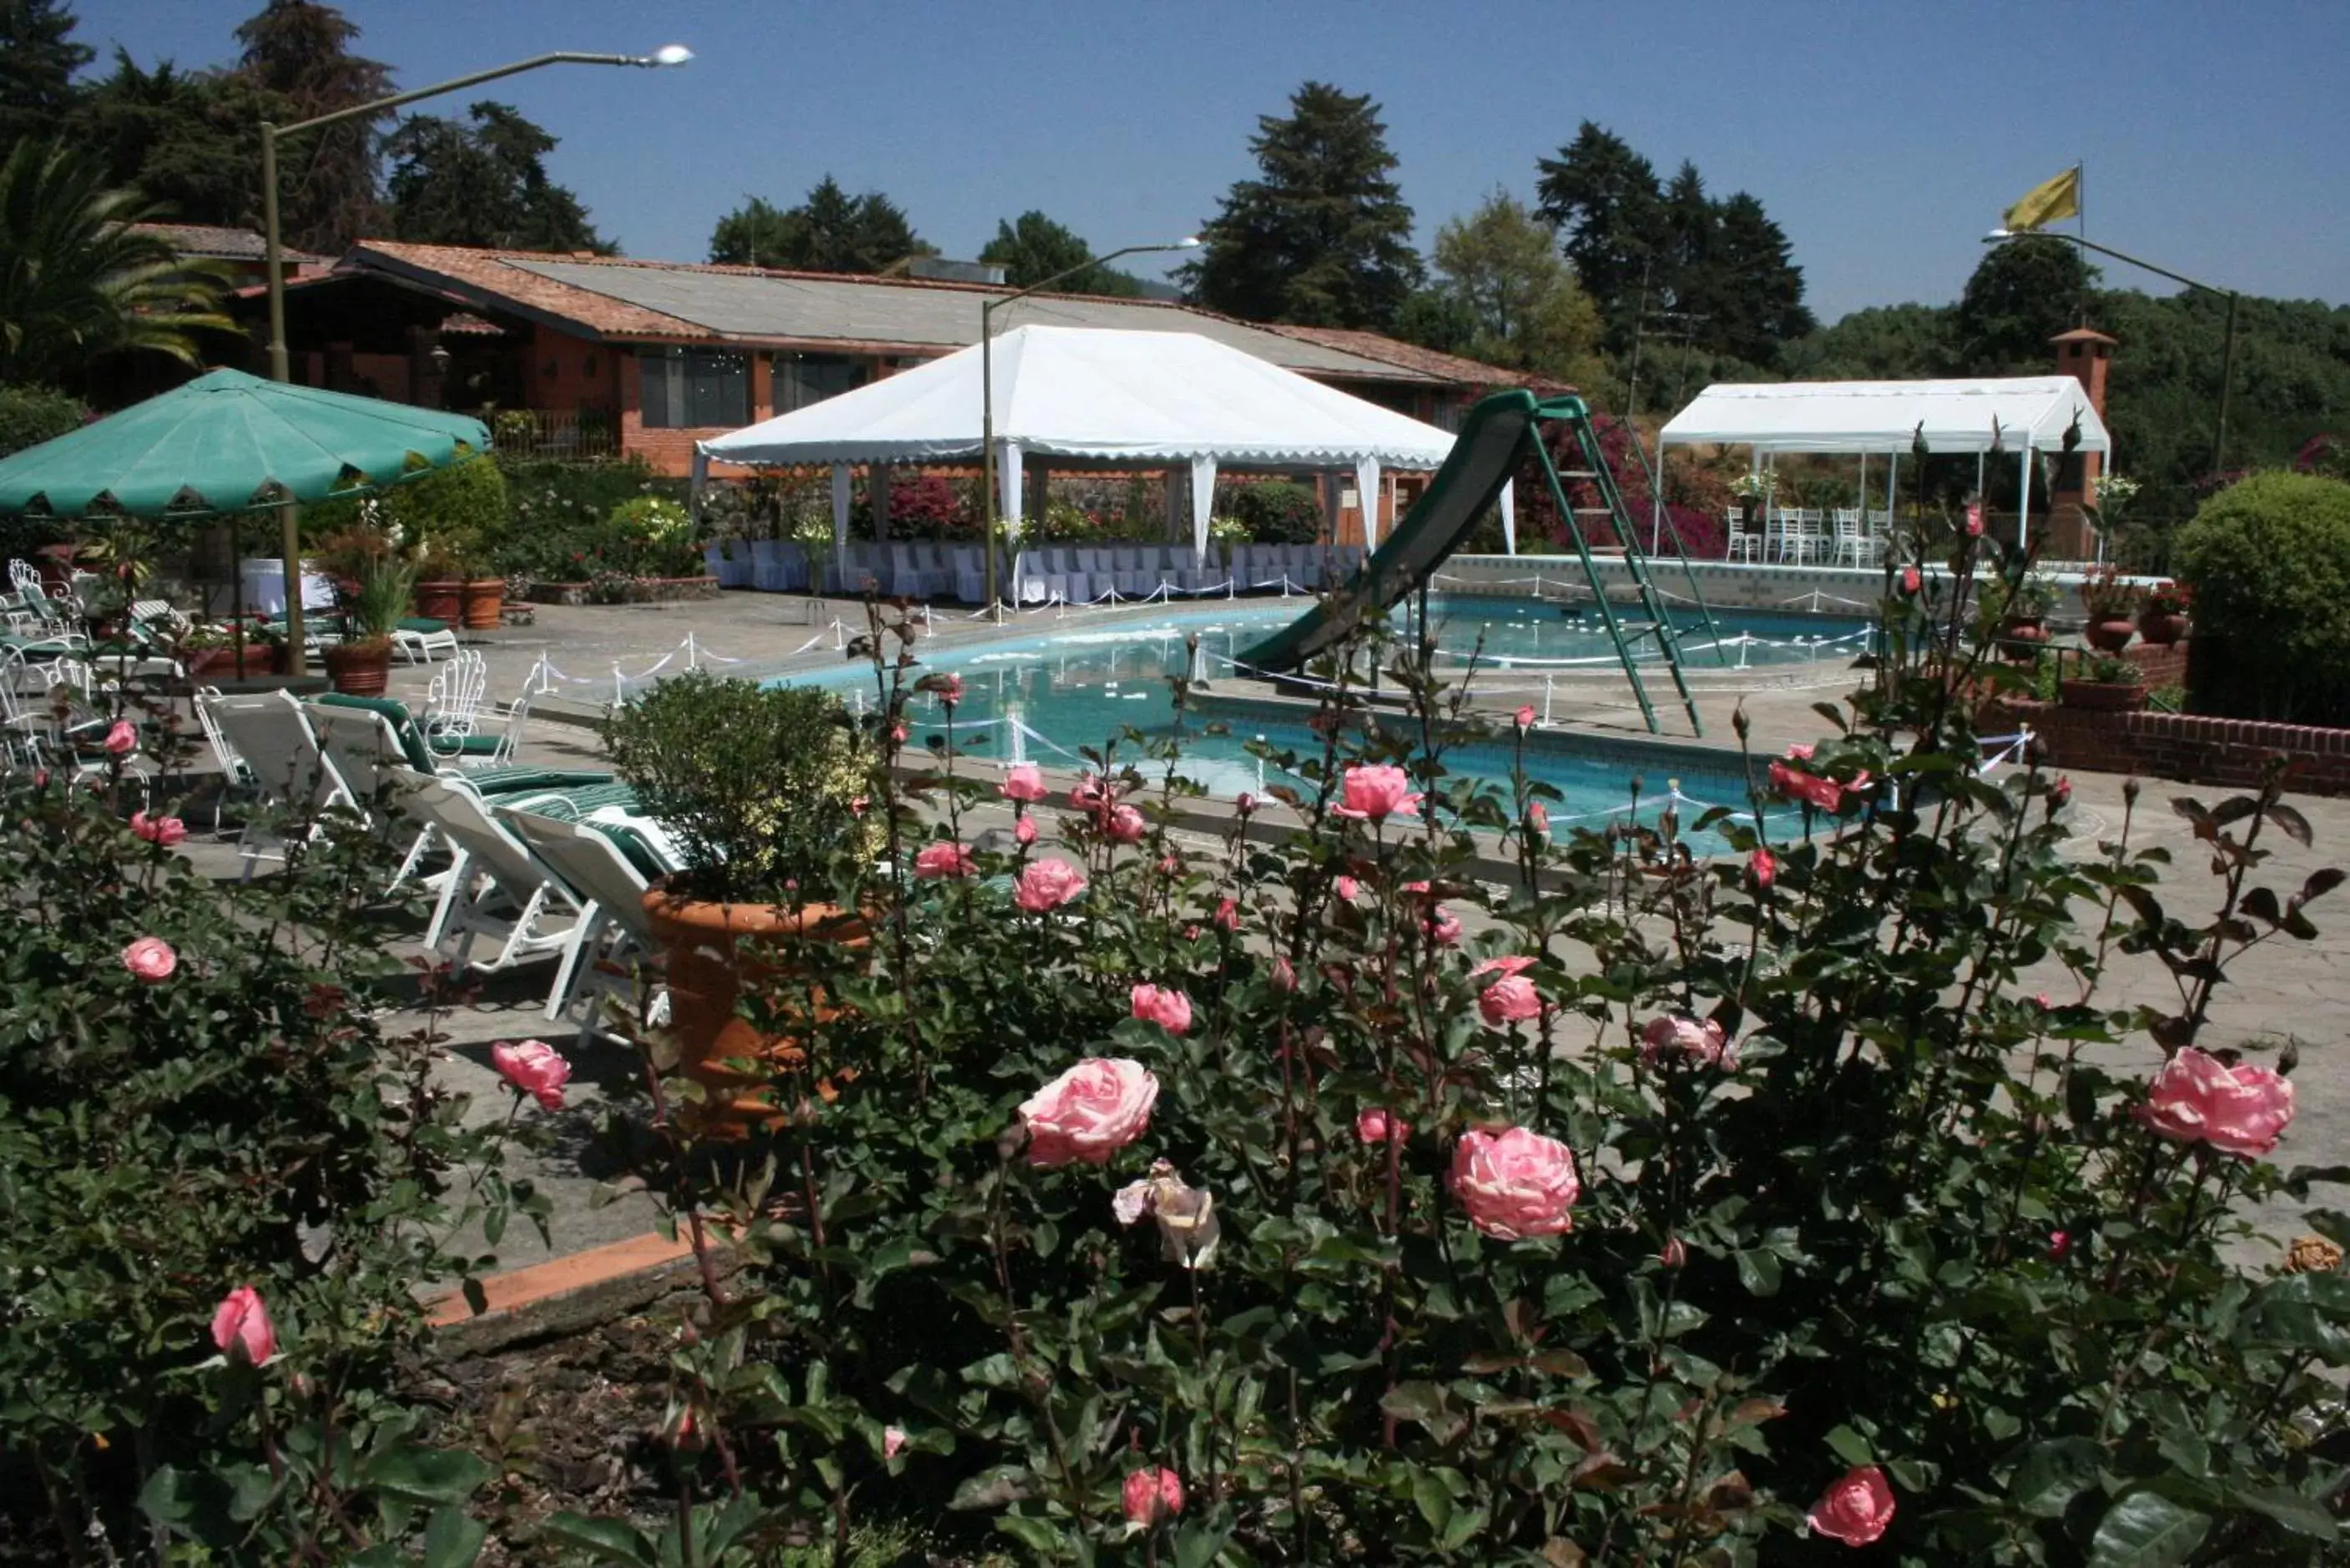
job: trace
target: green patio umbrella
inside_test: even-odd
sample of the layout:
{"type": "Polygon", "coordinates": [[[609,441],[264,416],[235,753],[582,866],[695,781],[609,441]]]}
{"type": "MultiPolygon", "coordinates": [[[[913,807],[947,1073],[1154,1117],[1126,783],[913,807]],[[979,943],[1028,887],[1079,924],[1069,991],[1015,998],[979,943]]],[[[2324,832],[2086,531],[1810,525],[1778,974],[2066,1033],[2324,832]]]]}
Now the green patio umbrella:
{"type": "MultiPolygon", "coordinates": [[[[0,514],[69,519],[99,514],[191,521],[312,502],[370,494],[489,448],[489,431],[476,418],[272,381],[232,369],[217,369],[167,392],[0,461],[0,514]]],[[[293,658],[299,659],[298,542],[291,509],[286,512],[284,551],[293,658]]]]}

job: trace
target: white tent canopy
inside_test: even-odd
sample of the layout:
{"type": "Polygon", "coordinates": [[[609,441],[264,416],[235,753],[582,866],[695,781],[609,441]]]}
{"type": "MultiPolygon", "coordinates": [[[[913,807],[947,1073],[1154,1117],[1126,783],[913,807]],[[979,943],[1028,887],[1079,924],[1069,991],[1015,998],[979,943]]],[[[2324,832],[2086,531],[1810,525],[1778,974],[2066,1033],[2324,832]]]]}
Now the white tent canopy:
{"type": "MultiPolygon", "coordinates": [[[[1016,524],[1022,514],[1021,478],[1024,455],[1189,471],[1191,480],[1194,547],[1205,550],[1217,466],[1352,471],[1364,490],[1367,538],[1376,543],[1376,496],[1381,465],[1428,470],[1441,465],[1452,435],[1196,334],[1024,326],[1001,334],[993,343],[993,417],[1003,514],[1016,524]]],[[[846,524],[847,465],[937,462],[978,457],[983,445],[982,347],[973,346],[855,390],[697,445],[696,476],[709,461],[763,467],[834,464],[837,530],[846,524]]]]}

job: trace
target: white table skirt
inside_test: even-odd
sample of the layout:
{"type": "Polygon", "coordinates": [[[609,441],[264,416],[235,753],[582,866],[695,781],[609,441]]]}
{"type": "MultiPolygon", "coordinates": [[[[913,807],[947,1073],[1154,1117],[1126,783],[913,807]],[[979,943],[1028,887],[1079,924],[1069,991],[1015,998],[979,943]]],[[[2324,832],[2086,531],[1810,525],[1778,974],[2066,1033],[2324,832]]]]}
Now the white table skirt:
{"type": "MultiPolygon", "coordinates": [[[[242,563],[244,599],[246,610],[274,617],[284,613],[286,605],[282,560],[275,558],[246,559],[242,563]]],[[[303,574],[303,604],[306,610],[333,610],[338,600],[331,580],[307,569],[303,574]]]]}

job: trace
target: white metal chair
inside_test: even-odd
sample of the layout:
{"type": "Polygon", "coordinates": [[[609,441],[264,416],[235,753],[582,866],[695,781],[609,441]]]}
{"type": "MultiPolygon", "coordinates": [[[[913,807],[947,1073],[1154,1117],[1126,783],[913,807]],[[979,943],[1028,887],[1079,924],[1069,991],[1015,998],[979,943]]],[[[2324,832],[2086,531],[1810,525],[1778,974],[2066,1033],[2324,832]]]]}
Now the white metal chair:
{"type": "MultiPolygon", "coordinates": [[[[339,799],[347,802],[353,797],[322,752],[297,700],[283,691],[230,697],[217,693],[199,698],[199,709],[210,709],[209,732],[215,729],[227,747],[242,760],[262,807],[314,812],[339,799]]],[[[250,877],[256,859],[284,857],[283,840],[271,829],[249,818],[240,833],[238,846],[244,876],[250,877]]]]}
{"type": "Polygon", "coordinates": [[[478,649],[462,649],[430,679],[422,726],[428,742],[435,752],[455,755],[463,751],[464,739],[473,734],[486,691],[487,674],[485,658],[478,649]]]}
{"type": "Polygon", "coordinates": [[[509,827],[494,818],[484,797],[464,783],[395,765],[384,770],[408,813],[434,830],[452,850],[453,857],[424,939],[426,948],[444,956],[459,970],[501,971],[545,953],[559,952],[571,941],[578,910],[571,893],[538,863],[509,827]],[[494,956],[484,961],[473,957],[477,940],[485,938],[498,945],[494,956]],[[548,920],[571,916],[560,928],[549,928],[548,920]]]}
{"type": "Polygon", "coordinates": [[[1746,528],[1746,514],[1743,509],[1734,507],[1727,510],[1724,515],[1726,527],[1725,545],[1725,558],[1733,561],[1742,560],[1751,563],[1759,558],[1761,539],[1746,528]]]}
{"type": "Polygon", "coordinates": [[[1834,546],[1832,564],[1865,566],[1870,564],[1870,543],[1863,533],[1860,511],[1856,508],[1836,508],[1834,513],[1834,546]]]}

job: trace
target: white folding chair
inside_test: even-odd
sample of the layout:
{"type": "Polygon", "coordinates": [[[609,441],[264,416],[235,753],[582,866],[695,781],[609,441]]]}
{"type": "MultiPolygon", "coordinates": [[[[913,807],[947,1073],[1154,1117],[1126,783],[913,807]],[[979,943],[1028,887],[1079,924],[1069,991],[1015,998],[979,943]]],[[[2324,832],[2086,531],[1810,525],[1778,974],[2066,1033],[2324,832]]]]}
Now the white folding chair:
{"type": "Polygon", "coordinates": [[[1866,566],[1866,542],[1862,532],[1860,514],[1857,508],[1838,508],[1834,511],[1834,546],[1832,564],[1842,565],[1847,562],[1856,567],[1866,566]]]}

